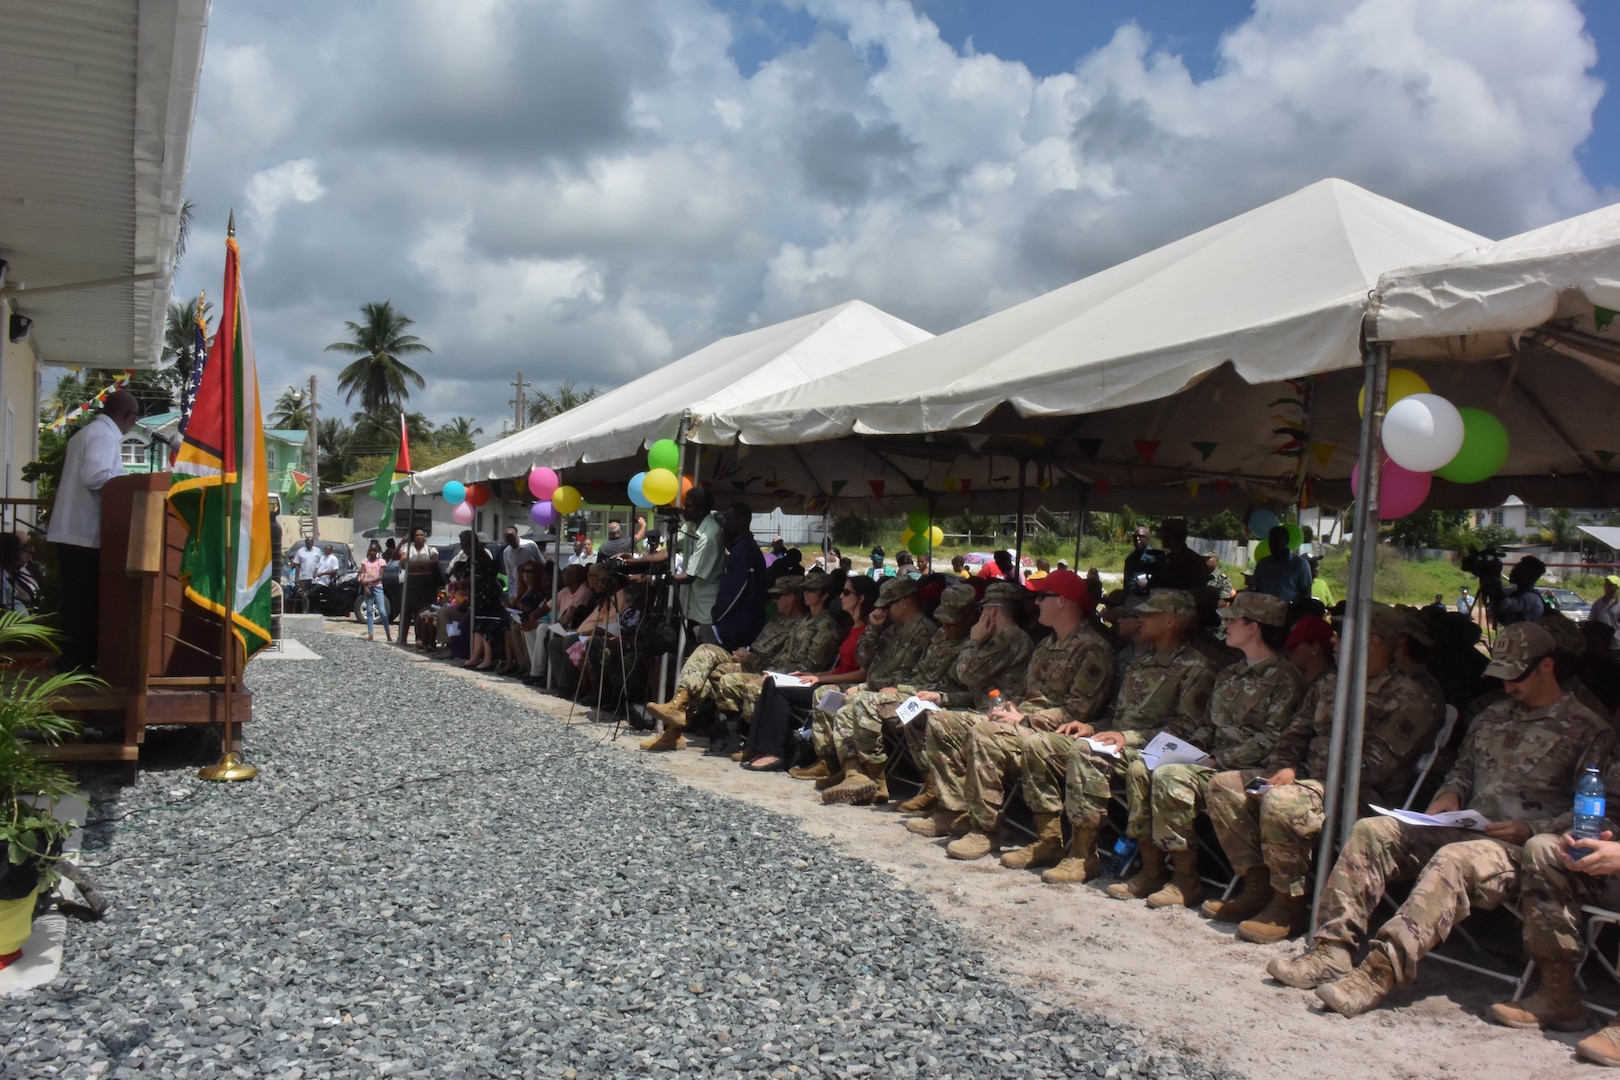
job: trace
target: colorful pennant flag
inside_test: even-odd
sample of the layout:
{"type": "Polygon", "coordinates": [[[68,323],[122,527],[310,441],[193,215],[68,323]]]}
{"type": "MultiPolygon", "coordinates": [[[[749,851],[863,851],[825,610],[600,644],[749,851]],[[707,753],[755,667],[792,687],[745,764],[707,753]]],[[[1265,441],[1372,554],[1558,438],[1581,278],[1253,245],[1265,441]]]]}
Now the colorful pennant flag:
{"type": "Polygon", "coordinates": [[[1207,462],[1219,444],[1212,441],[1197,441],[1190,444],[1201,454],[1201,461],[1207,462]]]}
{"type": "Polygon", "coordinates": [[[393,462],[382,470],[369,493],[370,497],[378,501],[381,508],[381,515],[377,529],[382,530],[389,528],[393,517],[393,504],[398,493],[404,489],[411,475],[408,440],[403,410],[400,417],[400,439],[393,462]]]}

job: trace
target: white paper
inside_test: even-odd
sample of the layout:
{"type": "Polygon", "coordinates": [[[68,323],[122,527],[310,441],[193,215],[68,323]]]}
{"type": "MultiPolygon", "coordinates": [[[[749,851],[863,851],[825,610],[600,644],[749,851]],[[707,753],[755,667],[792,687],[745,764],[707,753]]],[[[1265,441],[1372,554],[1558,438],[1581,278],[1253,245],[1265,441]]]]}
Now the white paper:
{"type": "Polygon", "coordinates": [[[897,707],[896,716],[902,723],[908,725],[920,714],[927,711],[940,711],[940,707],[936,704],[925,700],[914,695],[909,697],[897,707]]]}
{"type": "Polygon", "coordinates": [[[1416,826],[1447,827],[1483,831],[1490,821],[1474,810],[1462,810],[1432,815],[1404,810],[1383,808],[1372,804],[1371,809],[1379,814],[1392,817],[1401,822],[1416,826]]]}
{"type": "Polygon", "coordinates": [[[823,692],[816,706],[821,712],[836,713],[843,705],[847,696],[839,690],[828,688],[823,692]]]}
{"type": "Polygon", "coordinates": [[[1160,732],[1141,750],[1141,757],[1150,772],[1163,765],[1176,764],[1197,764],[1208,760],[1208,754],[1187,741],[1160,732]]]}
{"type": "Polygon", "coordinates": [[[1094,752],[1116,758],[1121,757],[1120,749],[1111,743],[1100,742],[1088,737],[1082,739],[1094,752]]]}
{"type": "Polygon", "coordinates": [[[806,685],[805,680],[799,677],[786,673],[766,671],[765,676],[773,681],[775,685],[787,687],[806,685]]]}

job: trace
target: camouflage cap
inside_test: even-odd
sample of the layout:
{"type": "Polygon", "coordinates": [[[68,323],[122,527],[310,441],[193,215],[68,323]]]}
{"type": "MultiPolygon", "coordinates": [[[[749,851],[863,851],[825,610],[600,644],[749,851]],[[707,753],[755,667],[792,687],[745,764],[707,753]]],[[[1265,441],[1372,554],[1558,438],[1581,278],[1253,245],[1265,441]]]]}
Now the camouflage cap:
{"type": "Polygon", "coordinates": [[[1152,590],[1149,595],[1138,604],[1136,614],[1155,614],[1162,613],[1178,615],[1192,615],[1196,613],[1196,603],[1192,594],[1186,590],[1162,588],[1152,590]]]}
{"type": "Polygon", "coordinates": [[[802,592],[805,587],[805,577],[801,575],[787,575],[778,579],[776,583],[766,591],[768,595],[777,595],[802,592]]]}
{"type": "Polygon", "coordinates": [[[1144,607],[1147,601],[1147,597],[1137,592],[1125,597],[1118,606],[1119,618],[1139,618],[1144,612],[1144,607]]]}
{"type": "Polygon", "coordinates": [[[1378,635],[1393,647],[1401,634],[1407,632],[1407,621],[1402,612],[1387,604],[1374,602],[1370,606],[1368,631],[1378,635]]]}
{"type": "Polygon", "coordinates": [[[1408,634],[1411,639],[1425,646],[1433,647],[1434,641],[1427,618],[1420,610],[1409,607],[1396,608],[1397,613],[1401,620],[1401,632],[1408,634]]]}
{"type": "Polygon", "coordinates": [[[804,575],[802,587],[806,591],[825,591],[830,587],[831,577],[823,570],[818,568],[811,570],[804,575]]]}
{"type": "Polygon", "coordinates": [[[1484,670],[1483,675],[1512,681],[1521,678],[1533,663],[1552,654],[1556,649],[1556,643],[1551,633],[1537,623],[1521,622],[1510,625],[1500,632],[1492,652],[1492,660],[1484,670]]]}
{"type": "Polygon", "coordinates": [[[884,581],[881,585],[875,607],[885,608],[896,601],[914,597],[918,591],[917,581],[908,577],[895,577],[884,581]]]}
{"type": "Polygon", "coordinates": [[[1547,611],[1539,621],[1539,625],[1550,633],[1558,651],[1572,657],[1578,657],[1586,652],[1586,641],[1579,627],[1562,612],[1547,611]]]}
{"type": "Polygon", "coordinates": [[[1024,591],[1018,584],[1000,580],[992,582],[986,586],[981,604],[1003,604],[1015,606],[1022,606],[1024,591]]]}
{"type": "Polygon", "coordinates": [[[977,592],[971,585],[959,584],[946,587],[934,612],[935,621],[946,623],[960,623],[969,621],[975,617],[977,605],[977,592]]]}
{"type": "Polygon", "coordinates": [[[1266,625],[1281,627],[1286,624],[1288,605],[1280,598],[1256,591],[1237,592],[1228,606],[1219,610],[1218,615],[1223,619],[1244,618],[1266,625]]]}

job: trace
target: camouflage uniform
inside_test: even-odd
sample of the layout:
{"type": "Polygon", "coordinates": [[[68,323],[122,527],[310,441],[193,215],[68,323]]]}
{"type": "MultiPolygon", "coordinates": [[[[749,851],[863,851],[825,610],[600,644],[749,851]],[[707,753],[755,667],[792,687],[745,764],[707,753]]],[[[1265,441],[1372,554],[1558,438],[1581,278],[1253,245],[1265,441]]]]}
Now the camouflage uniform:
{"type": "MultiPolygon", "coordinates": [[[[966,811],[966,748],[970,731],[990,706],[989,690],[996,689],[1004,699],[1019,700],[1024,694],[1026,672],[1034,647],[1029,635],[1018,627],[1005,628],[981,644],[969,640],[959,653],[952,681],[970,690],[971,701],[950,701],[952,708],[928,714],[926,727],[920,731],[924,741],[923,760],[928,773],[934,778],[941,805],[957,812],[966,811]]],[[[908,741],[912,739],[916,721],[907,730],[908,741]]]]}
{"type": "MultiPolygon", "coordinates": [[[[1417,878],[1410,896],[1378,932],[1372,944],[1390,959],[1399,986],[1412,982],[1419,959],[1446,938],[1453,924],[1472,908],[1493,909],[1518,894],[1521,848],[1468,830],[1406,825],[1382,815],[1357,822],[1323,890],[1317,913],[1317,940],[1353,949],[1367,928],[1370,915],[1389,883],[1417,878]]],[[[1548,708],[1531,711],[1512,700],[1493,704],[1472,724],[1456,763],[1440,788],[1493,822],[1522,821],[1535,833],[1548,831],[1572,806],[1575,780],[1588,764],[1605,762],[1616,738],[1610,725],[1568,693],[1548,708]]]]}
{"type": "Polygon", "coordinates": [[[809,620],[805,615],[778,617],[767,623],[750,647],[741,665],[719,668],[711,675],[707,692],[719,710],[739,714],[744,713],[744,701],[750,715],[762,684],[764,670],[789,670],[789,653],[794,637],[809,620]]]}
{"type": "MultiPolygon", "coordinates": [[[[1194,845],[1196,816],[1204,803],[1206,788],[1219,769],[1257,765],[1268,758],[1278,737],[1296,711],[1305,690],[1304,677],[1285,659],[1275,655],[1253,664],[1235,664],[1220,672],[1211,693],[1207,718],[1187,739],[1208,752],[1213,764],[1166,764],[1151,774],[1152,839],[1165,852],[1187,851],[1194,845]]],[[[1146,769],[1139,760],[1132,771],[1146,769]]]]}
{"type": "MultiPolygon", "coordinates": [[[[836,714],[827,712],[817,707],[812,711],[812,748],[818,758],[824,761],[838,760],[834,723],[836,714]]],[[[863,630],[856,647],[856,658],[859,666],[869,671],[886,634],[892,627],[886,623],[881,626],[876,626],[869,623],[863,630]]],[[[846,703],[860,691],[860,685],[845,687],[846,703]]],[[[822,694],[818,691],[814,696],[819,699],[822,694]]]]}
{"type": "MultiPolygon", "coordinates": [[[[792,625],[778,655],[772,662],[773,669],[788,671],[825,671],[831,666],[844,633],[830,613],[825,611],[817,615],[788,620],[792,625]]],[[[714,698],[717,708],[748,719],[752,717],[765,679],[762,673],[739,671],[721,675],[717,680],[714,698]]]]}
{"type": "MultiPolygon", "coordinates": [[[[891,625],[887,630],[862,685],[852,693],[831,720],[833,747],[840,761],[874,760],[861,754],[862,738],[857,729],[862,716],[879,707],[884,696],[879,690],[915,679],[918,667],[938,627],[924,615],[909,623],[891,625]]],[[[881,719],[877,725],[876,753],[881,754],[881,719]]]]}
{"type": "Polygon", "coordinates": [[[966,634],[954,637],[943,627],[934,632],[912,678],[888,692],[877,690],[862,691],[846,704],[835,724],[850,723],[856,759],[876,766],[888,761],[884,740],[885,732],[904,733],[908,750],[920,768],[920,748],[925,738],[927,713],[917,715],[910,724],[902,725],[896,715],[899,706],[919,690],[939,691],[947,708],[953,695],[959,699],[971,694],[953,683],[952,674],[957,657],[967,642],[966,634]],[[842,717],[845,710],[850,710],[850,717],[842,717]]]}
{"type": "MultiPolygon", "coordinates": [[[[1234,871],[1240,874],[1263,863],[1269,870],[1273,889],[1286,896],[1304,896],[1313,854],[1323,822],[1324,787],[1337,679],[1331,669],[1314,681],[1263,770],[1226,771],[1212,781],[1205,795],[1212,824],[1234,871]],[[1296,783],[1275,787],[1257,799],[1246,795],[1243,787],[1256,776],[1271,775],[1287,767],[1296,771],[1296,783]]],[[[1417,758],[1430,747],[1443,717],[1444,703],[1394,665],[1367,681],[1361,780],[1363,801],[1388,806],[1401,806],[1413,781],[1417,758]]]]}

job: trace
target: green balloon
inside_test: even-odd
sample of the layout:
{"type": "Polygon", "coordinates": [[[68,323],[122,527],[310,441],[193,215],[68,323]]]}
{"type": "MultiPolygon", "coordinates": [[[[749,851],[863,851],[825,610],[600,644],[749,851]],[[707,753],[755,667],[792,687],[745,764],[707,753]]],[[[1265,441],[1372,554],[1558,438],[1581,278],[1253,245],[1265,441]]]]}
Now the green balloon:
{"type": "Polygon", "coordinates": [[[927,556],[930,550],[929,536],[925,530],[913,536],[906,547],[914,555],[920,557],[927,556]]]}
{"type": "Polygon", "coordinates": [[[1262,540],[1256,544],[1253,554],[1254,561],[1258,561],[1268,557],[1271,553],[1268,541],[1262,540]]]}
{"type": "Polygon", "coordinates": [[[1285,527],[1288,533],[1288,540],[1290,551],[1298,551],[1303,544],[1304,538],[1302,529],[1296,523],[1288,523],[1285,527]]]}
{"type": "Polygon", "coordinates": [[[649,449],[647,457],[649,471],[657,469],[664,469],[673,473],[678,470],[680,459],[680,453],[678,445],[671,439],[662,439],[655,442],[649,449]]]}
{"type": "Polygon", "coordinates": [[[913,533],[926,534],[930,525],[930,518],[929,513],[926,509],[912,510],[907,516],[907,524],[913,533]]]}
{"type": "Polygon", "coordinates": [[[1435,475],[1454,483],[1465,484],[1480,482],[1493,476],[1503,468],[1509,455],[1510,442],[1506,427],[1493,415],[1478,408],[1462,407],[1459,410],[1464,424],[1464,437],[1462,445],[1455,457],[1443,467],[1435,471],[1435,475]]]}

